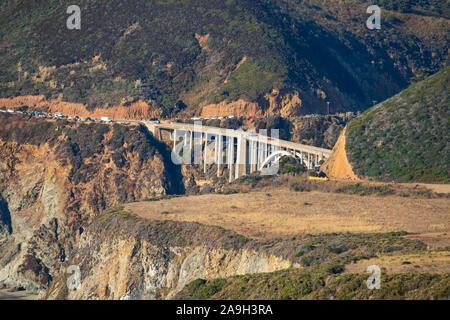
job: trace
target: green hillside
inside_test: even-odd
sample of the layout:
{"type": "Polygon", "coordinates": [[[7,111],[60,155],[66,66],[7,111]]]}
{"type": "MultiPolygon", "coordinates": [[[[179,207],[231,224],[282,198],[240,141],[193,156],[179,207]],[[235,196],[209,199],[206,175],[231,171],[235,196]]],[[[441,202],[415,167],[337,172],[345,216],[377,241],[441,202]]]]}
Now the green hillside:
{"type": "Polygon", "coordinates": [[[351,273],[347,274],[319,273],[310,273],[296,269],[270,273],[240,276],[223,279],[206,280],[200,279],[191,282],[187,287],[177,298],[189,300],[237,300],[241,299],[272,300],[327,300],[331,299],[338,300],[369,300],[373,299],[382,300],[426,300],[447,299],[450,292],[447,283],[448,274],[403,273],[391,274],[383,274],[381,290],[369,290],[366,286],[368,275],[351,273]]]}
{"type": "Polygon", "coordinates": [[[365,25],[368,1],[282,0],[263,1],[259,0],[175,0],[157,1],[81,0],[77,2],[81,9],[81,30],[66,29],[67,8],[73,2],[62,0],[4,0],[0,5],[0,96],[5,97],[30,94],[42,94],[51,99],[59,97],[66,101],[81,102],[91,108],[130,103],[139,99],[154,103],[168,115],[187,108],[187,112],[196,113],[206,104],[241,99],[259,102],[261,107],[265,107],[264,94],[277,88],[281,93],[299,92],[303,104],[300,113],[325,112],[329,100],[332,112],[364,109],[371,105],[373,100],[382,101],[409,85],[409,81],[437,71],[448,63],[449,8],[445,1],[383,1],[383,22],[381,30],[368,30],[365,25]]]}
{"type": "Polygon", "coordinates": [[[383,180],[389,180],[435,182],[450,182],[450,124],[450,67],[447,67],[436,74],[419,83],[412,85],[401,93],[368,110],[352,121],[349,126],[347,140],[347,153],[357,175],[373,177],[383,180]]]}

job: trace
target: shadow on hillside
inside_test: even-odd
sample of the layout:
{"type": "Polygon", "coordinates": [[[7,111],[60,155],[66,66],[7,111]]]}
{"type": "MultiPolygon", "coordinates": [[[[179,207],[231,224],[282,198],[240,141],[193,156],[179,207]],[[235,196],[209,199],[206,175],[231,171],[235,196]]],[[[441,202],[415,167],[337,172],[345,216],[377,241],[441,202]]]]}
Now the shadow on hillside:
{"type": "Polygon", "coordinates": [[[145,134],[147,138],[156,148],[160,153],[163,157],[165,167],[165,171],[167,179],[167,187],[166,189],[168,194],[185,194],[186,191],[183,182],[183,176],[181,172],[181,166],[173,163],[171,159],[171,149],[165,143],[158,140],[153,135],[146,127],[141,125],[140,130],[145,134]]]}
{"type": "MultiPolygon", "coordinates": [[[[9,234],[12,234],[12,230],[11,217],[7,202],[6,201],[0,193],[0,223],[4,225],[9,234]]],[[[1,229],[2,226],[0,224],[0,229],[1,229]]]]}

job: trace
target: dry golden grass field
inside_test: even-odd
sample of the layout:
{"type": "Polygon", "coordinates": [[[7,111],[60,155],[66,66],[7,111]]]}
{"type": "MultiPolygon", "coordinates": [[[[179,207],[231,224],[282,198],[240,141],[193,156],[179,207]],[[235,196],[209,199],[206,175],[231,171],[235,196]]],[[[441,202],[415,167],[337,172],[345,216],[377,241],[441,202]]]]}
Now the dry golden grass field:
{"type": "Polygon", "coordinates": [[[446,198],[427,199],[419,198],[407,198],[395,196],[363,196],[315,191],[311,192],[296,192],[286,188],[278,189],[271,188],[266,190],[227,195],[213,194],[183,197],[156,201],[131,203],[126,205],[125,209],[147,219],[185,221],[197,222],[209,225],[218,225],[251,238],[264,239],[336,232],[369,233],[405,231],[419,234],[408,236],[419,238],[430,245],[430,248],[450,246],[450,200],[446,198]]]}

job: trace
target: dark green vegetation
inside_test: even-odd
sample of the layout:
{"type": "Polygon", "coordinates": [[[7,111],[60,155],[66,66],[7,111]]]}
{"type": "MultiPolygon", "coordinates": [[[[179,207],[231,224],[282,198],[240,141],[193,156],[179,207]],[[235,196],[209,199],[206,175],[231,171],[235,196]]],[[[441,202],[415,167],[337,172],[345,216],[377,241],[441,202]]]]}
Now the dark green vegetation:
{"type": "Polygon", "coordinates": [[[420,273],[390,274],[382,273],[381,277],[382,285],[380,290],[369,290],[366,285],[369,274],[332,274],[325,272],[308,272],[297,269],[292,269],[272,273],[238,276],[225,279],[206,280],[200,279],[191,282],[176,298],[197,300],[210,299],[218,300],[227,299],[233,300],[246,299],[292,300],[301,299],[337,299],[341,300],[358,299],[384,299],[388,300],[397,299],[448,299],[450,294],[448,283],[449,274],[428,274],[420,273]]]}
{"type": "Polygon", "coordinates": [[[302,174],[299,176],[293,176],[291,172],[274,176],[262,176],[258,174],[253,174],[244,176],[233,182],[231,186],[223,189],[222,193],[246,193],[251,191],[266,190],[264,189],[275,185],[280,188],[284,187],[299,192],[305,192],[316,191],[332,193],[356,194],[362,196],[366,196],[370,195],[381,196],[393,195],[405,197],[431,198],[448,197],[448,195],[436,193],[426,188],[419,186],[406,186],[394,184],[385,184],[375,185],[368,183],[358,183],[343,181],[337,181],[333,180],[327,181],[314,181],[308,179],[308,174],[302,174]]]}
{"type": "MultiPolygon", "coordinates": [[[[289,251],[298,262],[302,265],[304,269],[290,269],[277,272],[251,275],[236,276],[224,279],[218,279],[210,280],[198,279],[188,284],[185,289],[176,297],[182,299],[354,299],[433,299],[448,298],[450,291],[448,284],[448,275],[427,274],[421,273],[395,274],[387,274],[383,272],[381,277],[382,285],[381,290],[369,290],[366,285],[369,274],[365,274],[363,269],[360,274],[344,274],[345,266],[354,262],[383,254],[415,252],[424,252],[426,245],[417,240],[409,240],[401,237],[407,234],[403,232],[395,232],[384,234],[335,234],[310,236],[298,241],[294,240],[285,243],[285,248],[271,249],[286,253],[286,248],[292,248],[295,242],[296,250],[289,251]]],[[[272,248],[278,247],[272,244],[265,247],[272,248]]]]}
{"type": "Polygon", "coordinates": [[[361,176],[368,176],[383,180],[417,181],[432,182],[450,182],[450,123],[450,66],[419,83],[413,85],[392,98],[368,110],[352,121],[349,126],[346,146],[349,159],[356,173],[361,176]]]}
{"type": "Polygon", "coordinates": [[[282,174],[298,175],[307,171],[306,167],[300,162],[300,160],[290,157],[283,157],[282,159],[281,157],[279,164],[280,166],[279,173],[282,174]]]}
{"type": "Polygon", "coordinates": [[[349,185],[342,187],[337,188],[334,192],[343,193],[358,194],[362,196],[371,194],[386,195],[395,194],[395,191],[391,186],[387,185],[382,185],[378,186],[368,185],[368,186],[360,183],[356,183],[356,184],[349,185]]]}
{"type": "Polygon", "coordinates": [[[382,0],[377,1],[371,1],[386,9],[411,13],[417,13],[422,11],[437,14],[442,14],[447,17],[449,17],[450,5],[449,1],[443,0],[382,0]]]}
{"type": "Polygon", "coordinates": [[[426,249],[426,245],[418,240],[413,240],[402,238],[408,233],[404,232],[392,232],[383,234],[330,234],[307,236],[305,238],[292,242],[295,246],[289,246],[290,251],[284,251],[289,255],[304,268],[311,268],[311,270],[322,270],[331,273],[341,273],[347,264],[354,263],[360,260],[372,258],[384,254],[388,254],[393,252],[410,253],[422,252],[426,249]]]}
{"type": "Polygon", "coordinates": [[[448,16],[448,5],[437,1],[383,1],[382,6],[393,11],[384,11],[383,29],[372,32],[365,27],[367,1],[357,0],[343,2],[284,0],[263,1],[247,0],[182,0],[161,1],[81,0],[76,3],[81,7],[82,30],[66,30],[66,9],[73,2],[54,0],[39,1],[27,0],[4,0],[0,5],[0,96],[12,96],[29,94],[43,94],[48,98],[55,98],[62,94],[64,100],[85,103],[90,108],[130,102],[139,99],[155,102],[167,116],[181,110],[187,105],[187,112],[194,113],[204,104],[241,98],[259,102],[261,109],[267,108],[267,101],[263,99],[264,94],[278,88],[282,93],[298,91],[303,102],[300,113],[326,112],[326,100],[331,101],[331,111],[364,109],[375,100],[381,101],[405,87],[410,80],[436,71],[448,63],[447,38],[449,25],[447,19],[439,19],[448,16]],[[195,36],[210,35],[200,45],[195,36]],[[409,18],[399,11],[413,12],[409,18]],[[100,56],[97,62],[93,60],[93,56],[100,56]],[[247,60],[237,68],[245,56],[247,60]]]}

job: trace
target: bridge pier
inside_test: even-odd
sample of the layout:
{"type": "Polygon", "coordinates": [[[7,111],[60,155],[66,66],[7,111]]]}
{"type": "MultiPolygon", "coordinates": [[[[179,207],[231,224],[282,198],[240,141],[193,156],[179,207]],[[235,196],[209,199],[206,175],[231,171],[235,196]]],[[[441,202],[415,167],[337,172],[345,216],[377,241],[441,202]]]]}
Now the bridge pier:
{"type": "Polygon", "coordinates": [[[263,150],[264,146],[262,142],[260,140],[258,143],[258,160],[257,169],[260,170],[262,162],[264,161],[263,156],[263,150]]]}
{"type": "Polygon", "coordinates": [[[217,147],[215,151],[216,156],[217,170],[217,177],[221,177],[220,176],[221,165],[223,164],[223,137],[222,135],[218,135],[217,137],[216,135],[216,140],[218,140],[216,144],[217,147]]]}
{"type": "Polygon", "coordinates": [[[239,178],[243,175],[247,174],[247,141],[243,136],[239,136],[241,137],[238,137],[237,146],[237,158],[235,166],[236,171],[235,172],[235,179],[239,178]]]}
{"type": "Polygon", "coordinates": [[[234,137],[227,136],[228,144],[228,150],[227,158],[229,174],[229,182],[231,183],[233,180],[233,171],[234,153],[234,137]]]}
{"type": "Polygon", "coordinates": [[[204,167],[204,172],[205,174],[207,170],[208,154],[208,133],[205,133],[204,144],[204,155],[203,159],[204,167]]]}
{"type": "Polygon", "coordinates": [[[188,142],[187,135],[188,134],[187,131],[184,131],[183,140],[183,146],[186,147],[188,142]]]}
{"type": "Polygon", "coordinates": [[[176,128],[173,132],[173,151],[177,150],[176,149],[177,137],[177,131],[176,128]]]}
{"type": "Polygon", "coordinates": [[[250,169],[250,173],[251,173],[257,170],[257,152],[258,150],[257,141],[251,140],[249,142],[249,153],[250,169]]]}

